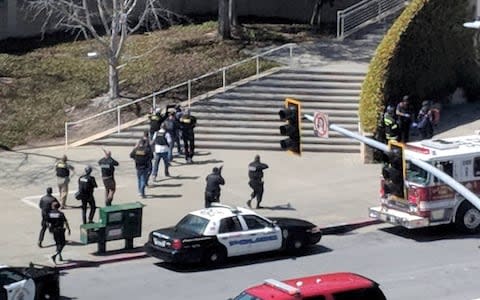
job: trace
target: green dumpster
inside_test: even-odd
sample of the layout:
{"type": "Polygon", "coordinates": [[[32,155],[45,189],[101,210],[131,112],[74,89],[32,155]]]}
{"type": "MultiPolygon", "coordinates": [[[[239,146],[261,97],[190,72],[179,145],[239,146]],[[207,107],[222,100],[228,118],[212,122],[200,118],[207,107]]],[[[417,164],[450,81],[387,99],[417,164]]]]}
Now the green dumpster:
{"type": "Polygon", "coordinates": [[[125,249],[133,249],[133,238],[141,236],[142,228],[142,213],[144,205],[138,201],[134,203],[130,203],[114,205],[100,208],[100,221],[97,223],[85,224],[80,226],[80,230],[81,234],[80,239],[83,244],[98,243],[98,252],[103,254],[106,250],[106,242],[108,241],[125,239],[125,249]]]}
{"type": "Polygon", "coordinates": [[[105,232],[105,224],[101,223],[90,223],[88,224],[84,224],[80,226],[80,240],[83,244],[96,243],[101,241],[104,240],[105,232]]]}

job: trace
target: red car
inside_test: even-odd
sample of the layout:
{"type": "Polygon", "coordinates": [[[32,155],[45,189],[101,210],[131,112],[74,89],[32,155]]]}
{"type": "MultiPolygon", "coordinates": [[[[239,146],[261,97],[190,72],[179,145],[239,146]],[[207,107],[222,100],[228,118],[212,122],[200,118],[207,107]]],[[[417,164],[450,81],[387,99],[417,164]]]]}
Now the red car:
{"type": "Polygon", "coordinates": [[[272,279],[268,279],[262,284],[248,288],[233,300],[261,300],[265,299],[296,300],[304,299],[313,300],[386,300],[385,296],[379,287],[379,284],[363,276],[353,273],[344,272],[338,273],[323,274],[281,281],[272,279]]]}

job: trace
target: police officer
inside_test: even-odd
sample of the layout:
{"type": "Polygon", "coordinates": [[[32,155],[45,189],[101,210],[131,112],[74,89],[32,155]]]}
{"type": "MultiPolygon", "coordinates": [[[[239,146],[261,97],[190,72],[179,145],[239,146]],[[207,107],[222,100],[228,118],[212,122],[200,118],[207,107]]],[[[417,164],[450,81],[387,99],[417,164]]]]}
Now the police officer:
{"type": "Polygon", "coordinates": [[[187,108],[180,119],[180,126],[183,140],[184,144],[185,158],[187,163],[193,163],[192,159],[194,155],[195,146],[195,142],[194,129],[198,120],[195,117],[190,115],[190,112],[187,108]]]}
{"type": "Polygon", "coordinates": [[[160,108],[156,108],[148,117],[150,121],[150,139],[153,140],[153,135],[159,130],[162,123],[165,119],[166,117],[161,115],[161,110],[160,108]]]}
{"type": "Polygon", "coordinates": [[[260,161],[260,156],[256,155],[253,162],[250,163],[248,167],[249,185],[253,190],[250,198],[247,202],[247,204],[251,209],[251,202],[256,196],[257,204],[256,208],[264,208],[260,204],[262,200],[264,190],[263,175],[263,170],[267,169],[269,166],[265,164],[260,161]]]}
{"type": "Polygon", "coordinates": [[[409,104],[409,96],[404,96],[402,99],[398,104],[396,108],[396,113],[399,130],[399,141],[403,143],[407,143],[409,141],[410,127],[412,123],[411,110],[409,104]]]}
{"type": "Polygon", "coordinates": [[[172,141],[169,145],[169,147],[168,158],[170,162],[173,160],[173,149],[175,144],[177,144],[178,153],[180,154],[180,143],[178,131],[179,131],[179,123],[175,116],[175,112],[170,112],[168,117],[165,121],[164,123],[166,132],[170,135],[172,141]]]}
{"type": "Polygon", "coordinates": [[[147,176],[151,169],[151,165],[152,165],[151,161],[153,157],[150,145],[145,139],[141,139],[130,153],[130,157],[135,160],[135,165],[137,173],[137,182],[138,192],[141,197],[144,198],[146,197],[145,193],[145,189],[148,178],[147,176]]]}
{"type": "Polygon", "coordinates": [[[82,202],[82,218],[83,224],[87,223],[86,215],[87,205],[88,204],[90,208],[88,219],[88,223],[93,223],[93,220],[96,208],[96,205],[94,197],[94,189],[98,187],[96,182],[95,177],[91,176],[92,168],[89,166],[85,166],[85,174],[80,177],[78,181],[79,187],[80,199],[82,202]]]}
{"type": "Polygon", "coordinates": [[[66,201],[68,193],[68,187],[70,180],[70,171],[74,171],[74,167],[72,166],[67,162],[68,160],[66,155],[62,155],[64,156],[60,160],[56,162],[55,167],[56,174],[61,203],[61,208],[64,209],[66,208],[66,201]]]}
{"type": "Polygon", "coordinates": [[[39,203],[39,207],[41,211],[42,220],[41,223],[41,230],[39,235],[38,244],[39,247],[42,248],[42,243],[44,238],[45,232],[48,226],[48,213],[50,212],[52,203],[56,201],[58,204],[58,200],[52,195],[52,189],[53,188],[49,187],[46,190],[46,195],[45,195],[40,199],[39,203]]]}
{"type": "Polygon", "coordinates": [[[56,200],[52,204],[50,212],[48,214],[48,222],[50,226],[50,231],[52,232],[56,245],[56,252],[51,258],[56,265],[56,257],[58,256],[61,262],[63,258],[61,254],[64,247],[66,243],[65,234],[65,227],[68,231],[69,236],[71,233],[71,231],[67,220],[64,214],[59,209],[60,204],[56,200]]]}
{"type": "Polygon", "coordinates": [[[385,131],[385,135],[387,142],[390,140],[398,141],[399,139],[399,128],[394,116],[394,114],[395,110],[393,106],[389,105],[388,105],[385,113],[383,118],[383,122],[385,131]]]}
{"type": "Polygon", "coordinates": [[[113,199],[114,194],[116,190],[116,182],[114,176],[115,166],[119,166],[119,164],[116,160],[111,157],[111,151],[105,150],[104,148],[104,157],[98,161],[98,163],[101,169],[102,179],[104,184],[105,190],[105,202],[106,206],[111,206],[113,199]]]}
{"type": "Polygon", "coordinates": [[[206,186],[205,195],[205,208],[206,208],[210,207],[212,202],[220,202],[220,189],[221,191],[220,185],[224,185],[225,181],[221,174],[221,171],[223,167],[217,168],[219,167],[214,167],[211,174],[209,174],[206,178],[206,182],[207,182],[206,186]]]}

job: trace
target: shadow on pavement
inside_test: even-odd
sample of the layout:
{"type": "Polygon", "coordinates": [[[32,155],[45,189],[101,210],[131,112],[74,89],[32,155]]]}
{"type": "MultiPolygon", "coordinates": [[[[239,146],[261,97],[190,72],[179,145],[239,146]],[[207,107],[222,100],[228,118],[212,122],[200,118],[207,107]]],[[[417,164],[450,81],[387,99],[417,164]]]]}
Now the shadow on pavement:
{"type": "MultiPolygon", "coordinates": [[[[272,206],[262,206],[259,208],[255,208],[257,209],[261,209],[278,210],[291,210],[295,211],[296,209],[292,207],[290,203],[286,203],[288,204],[284,204],[272,206]]],[[[254,208],[254,206],[251,207],[254,208]]]]}
{"type": "Polygon", "coordinates": [[[442,240],[469,239],[478,239],[480,236],[480,234],[467,234],[459,232],[452,224],[448,224],[446,225],[442,225],[431,227],[422,228],[414,229],[407,229],[403,227],[399,226],[392,227],[379,229],[387,233],[419,242],[428,242],[442,240]]]}
{"type": "Polygon", "coordinates": [[[295,255],[290,255],[283,252],[271,252],[230,258],[224,264],[217,266],[202,266],[198,264],[186,265],[179,265],[163,262],[153,264],[171,271],[182,273],[188,273],[199,272],[245,266],[255,264],[290,259],[294,260],[300,257],[315,255],[331,252],[333,249],[319,245],[314,245],[295,255]]]}
{"type": "MultiPolygon", "coordinates": [[[[72,246],[85,246],[85,244],[75,241],[69,240],[68,242],[67,240],[67,245],[66,245],[67,247],[72,246]]],[[[54,244],[53,246],[55,246],[54,244]]]]}
{"type": "Polygon", "coordinates": [[[59,300],[68,300],[79,299],[76,297],[72,297],[64,296],[60,296],[59,300]]]}
{"type": "Polygon", "coordinates": [[[164,187],[180,187],[184,184],[178,183],[180,184],[150,184],[149,188],[164,187]]]}
{"type": "Polygon", "coordinates": [[[179,198],[183,196],[180,194],[147,194],[146,197],[146,199],[159,198],[179,198]]]}

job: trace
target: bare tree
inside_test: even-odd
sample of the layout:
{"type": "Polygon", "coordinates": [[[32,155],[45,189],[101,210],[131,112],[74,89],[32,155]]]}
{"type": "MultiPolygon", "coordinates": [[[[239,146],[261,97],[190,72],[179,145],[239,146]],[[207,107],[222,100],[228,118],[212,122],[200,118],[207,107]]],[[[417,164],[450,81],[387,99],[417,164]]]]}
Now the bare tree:
{"type": "Polygon", "coordinates": [[[108,61],[109,81],[109,99],[115,99],[119,97],[120,90],[119,85],[119,71],[120,63],[127,63],[121,60],[127,38],[132,34],[140,30],[151,30],[161,28],[164,21],[169,22],[173,16],[181,17],[161,7],[158,0],[40,0],[27,0],[24,9],[35,18],[43,18],[42,34],[51,29],[56,30],[60,29],[77,32],[87,38],[93,38],[101,47],[108,61]]]}
{"type": "Polygon", "coordinates": [[[331,7],[333,7],[333,0],[316,0],[315,3],[310,21],[310,25],[319,28],[321,24],[321,15],[323,6],[328,2],[331,7]]]}

